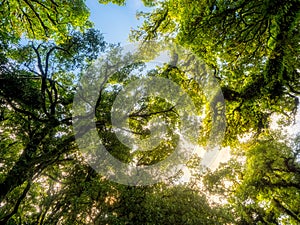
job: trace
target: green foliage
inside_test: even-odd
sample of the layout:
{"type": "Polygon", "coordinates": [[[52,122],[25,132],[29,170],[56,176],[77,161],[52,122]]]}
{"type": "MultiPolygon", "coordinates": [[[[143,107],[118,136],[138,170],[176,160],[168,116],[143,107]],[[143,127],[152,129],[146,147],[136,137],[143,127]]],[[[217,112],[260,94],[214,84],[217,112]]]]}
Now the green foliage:
{"type": "MultiPolygon", "coordinates": [[[[92,24],[88,20],[89,13],[84,1],[40,0],[5,0],[0,3],[2,24],[0,31],[0,224],[207,224],[300,224],[300,180],[299,149],[300,137],[291,140],[269,131],[270,117],[276,113],[284,116],[286,124],[290,124],[296,115],[300,90],[299,80],[299,1],[240,0],[236,1],[226,0],[193,0],[142,1],[147,6],[156,6],[151,13],[139,13],[146,18],[143,26],[132,34],[132,39],[172,41],[189,49],[206,62],[221,86],[226,102],[227,129],[224,144],[232,147],[232,159],[214,171],[209,171],[204,178],[200,175],[204,168],[199,167],[201,159],[195,156],[187,164],[191,174],[191,181],[179,185],[182,172],[164,182],[145,187],[131,187],[111,182],[107,177],[97,173],[85,162],[76,145],[72,127],[72,103],[78,80],[100,54],[106,50],[111,66],[127,59],[127,66],[115,72],[102,88],[95,110],[96,127],[103,144],[112,156],[126,163],[135,163],[141,166],[152,165],[168,157],[176,147],[178,135],[175,131],[181,125],[178,113],[172,104],[164,99],[150,96],[139,100],[134,110],[130,112],[129,121],[132,135],[140,141],[150,137],[149,128],[152,120],[159,118],[167,124],[167,131],[156,148],[145,152],[140,149],[131,150],[118,140],[112,127],[110,111],[117,96],[128,84],[142,77],[162,77],[171,80],[182,88],[193,100],[198,114],[206,112],[197,143],[205,147],[212,127],[210,101],[213,96],[207,96],[194,78],[175,67],[166,65],[147,72],[143,63],[133,63],[133,57],[122,58],[121,49],[117,46],[108,47],[100,33],[91,28],[92,24]],[[246,144],[238,143],[238,137],[251,133],[253,138],[246,144]],[[213,202],[218,197],[223,202],[213,202]]],[[[125,0],[99,0],[99,3],[125,5],[125,0]]],[[[105,67],[93,68],[106,77],[105,67]]]]}
{"type": "Polygon", "coordinates": [[[288,120],[292,120],[292,114],[297,106],[294,102],[299,93],[299,60],[295,60],[299,55],[299,0],[281,2],[264,0],[260,1],[212,1],[208,0],[194,1],[169,1],[157,2],[156,7],[151,13],[146,13],[139,15],[145,17],[144,24],[137,30],[132,32],[132,39],[139,40],[151,40],[156,39],[171,40],[191,50],[205,61],[215,72],[215,77],[219,79],[226,102],[227,112],[227,133],[224,145],[232,145],[236,140],[237,136],[249,131],[259,133],[268,128],[270,115],[274,113],[285,113],[288,120]],[[290,115],[284,112],[290,111],[290,115]]]}
{"type": "MultiPolygon", "coordinates": [[[[1,127],[7,127],[1,134],[4,140],[3,144],[6,149],[3,153],[2,163],[6,165],[1,172],[1,200],[6,204],[1,209],[0,222],[5,223],[27,223],[54,224],[60,222],[66,224],[86,224],[90,222],[114,224],[163,224],[169,221],[179,224],[193,224],[197,223],[208,224],[216,220],[214,209],[211,209],[204,196],[198,191],[194,191],[187,187],[177,188],[163,184],[145,188],[131,188],[113,183],[95,172],[90,166],[86,165],[75,144],[71,126],[71,110],[75,84],[82,71],[77,74],[71,71],[74,65],[79,65],[78,69],[84,70],[99,50],[103,49],[105,44],[100,37],[96,46],[89,43],[97,38],[97,33],[90,32],[96,36],[91,38],[83,33],[80,39],[82,44],[70,47],[66,44],[58,45],[51,42],[30,42],[26,45],[16,46],[6,55],[11,57],[11,64],[15,65],[13,70],[6,65],[7,73],[2,78],[1,94],[4,117],[1,127]],[[84,42],[88,49],[90,45],[93,51],[87,55],[83,54],[82,50],[84,42]],[[63,54],[69,48],[71,55],[65,58],[63,54]],[[12,145],[20,139],[20,145],[12,145]],[[76,61],[77,57],[85,60],[76,61]],[[164,201],[159,200],[162,195],[164,201]],[[162,208],[160,212],[156,207],[162,208]]],[[[171,104],[163,99],[150,97],[141,100],[136,112],[132,112],[131,123],[132,131],[141,139],[147,137],[144,126],[154,117],[159,115],[166,120],[170,127],[166,136],[158,147],[152,151],[146,152],[137,151],[132,153],[130,149],[117,140],[112,128],[110,114],[112,105],[117,95],[127,84],[142,76],[143,63],[129,63],[126,67],[116,72],[107,82],[101,91],[96,108],[96,127],[105,147],[113,156],[126,163],[136,159],[140,165],[150,165],[160,161],[173,152],[177,142],[173,131],[178,124],[178,117],[171,104]]],[[[189,87],[185,78],[174,72],[173,80],[191,93],[197,91],[189,87]]],[[[112,63],[120,61],[120,51],[119,47],[113,47],[110,51],[112,63]]],[[[148,76],[168,76],[163,68],[162,72],[152,71],[148,76]]]]}
{"type": "Polygon", "coordinates": [[[83,0],[68,1],[62,0],[56,1],[48,0],[44,1],[38,0],[32,1],[26,0],[16,1],[18,0],[1,1],[1,16],[2,24],[0,32],[2,42],[3,41],[16,40],[24,36],[31,39],[46,40],[54,40],[58,43],[62,42],[69,36],[69,32],[75,29],[82,31],[92,25],[88,20],[89,12],[83,0]]]}
{"type": "MultiPolygon", "coordinates": [[[[20,220],[26,223],[34,223],[39,219],[45,219],[45,215],[39,213],[40,195],[50,194],[42,191],[48,180],[43,178],[42,174],[46,168],[53,166],[59,166],[62,162],[70,160],[69,155],[73,153],[76,148],[71,127],[72,116],[71,112],[75,83],[78,79],[78,72],[71,71],[75,68],[79,71],[87,66],[106,46],[100,33],[94,30],[88,30],[83,33],[75,32],[69,37],[72,41],[59,44],[52,42],[30,41],[19,44],[12,44],[3,52],[6,59],[2,65],[0,90],[1,104],[1,144],[4,149],[1,153],[1,165],[0,201],[5,203],[1,210],[0,222],[5,223],[12,223],[20,220]],[[39,187],[39,178],[43,181],[39,187]]],[[[50,190],[55,185],[48,182],[50,190]]],[[[49,175],[55,179],[56,175],[49,175]]],[[[46,205],[47,210],[51,207],[46,205]]]]}
{"type": "Polygon", "coordinates": [[[245,146],[238,151],[243,151],[244,160],[237,160],[242,158],[238,157],[225,164],[215,172],[206,175],[205,182],[206,186],[211,193],[226,196],[228,200],[228,206],[232,207],[232,212],[237,219],[235,220],[236,224],[298,224],[300,220],[299,196],[300,192],[299,179],[300,170],[299,157],[299,137],[293,140],[289,143],[286,141],[282,141],[282,137],[277,134],[264,137],[256,143],[249,146],[245,146]]]}

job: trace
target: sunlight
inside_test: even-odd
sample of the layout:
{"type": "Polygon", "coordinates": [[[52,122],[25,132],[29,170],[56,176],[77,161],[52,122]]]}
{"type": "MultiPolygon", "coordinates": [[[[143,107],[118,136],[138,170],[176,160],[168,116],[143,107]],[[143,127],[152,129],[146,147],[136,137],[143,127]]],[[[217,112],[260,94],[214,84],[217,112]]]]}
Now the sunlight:
{"type": "Polygon", "coordinates": [[[300,100],[300,9],[299,0],[280,1],[270,0],[263,1],[247,0],[232,1],[182,0],[66,0],[62,1],[48,0],[1,0],[0,27],[0,224],[56,224],[60,225],[69,224],[152,224],[159,225],[172,224],[220,224],[229,225],[252,224],[300,224],[300,100]]]}

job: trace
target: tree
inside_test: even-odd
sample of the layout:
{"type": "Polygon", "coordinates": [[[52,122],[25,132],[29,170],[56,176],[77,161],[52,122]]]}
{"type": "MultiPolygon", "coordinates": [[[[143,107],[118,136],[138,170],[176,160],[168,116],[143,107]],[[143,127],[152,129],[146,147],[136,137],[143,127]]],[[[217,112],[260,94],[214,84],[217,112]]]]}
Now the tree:
{"type": "Polygon", "coordinates": [[[234,224],[276,224],[280,223],[295,224],[299,223],[299,204],[296,199],[299,194],[297,148],[277,141],[284,138],[268,136],[270,116],[274,114],[285,116],[285,125],[290,124],[295,118],[299,101],[297,95],[299,95],[299,39],[299,1],[229,1],[171,1],[157,2],[157,8],[150,13],[141,13],[145,18],[144,24],[132,34],[132,38],[138,40],[169,40],[178,43],[191,50],[200,57],[215,70],[215,77],[219,79],[226,103],[227,131],[224,144],[236,148],[233,152],[233,159],[215,172],[207,176],[206,183],[208,189],[229,201],[224,207],[232,212],[234,224]],[[252,134],[252,142],[254,146],[241,145],[236,139],[248,133],[252,134]]]}
{"type": "MultiPolygon", "coordinates": [[[[162,205],[165,211],[158,215],[153,209],[153,205],[159,204],[156,197],[156,192],[164,193],[163,189],[154,187],[144,188],[129,188],[109,181],[86,164],[79,153],[71,127],[72,116],[71,111],[76,83],[82,73],[106,46],[101,35],[93,29],[85,30],[91,25],[87,20],[88,11],[82,1],[77,1],[70,5],[55,1],[3,1],[2,5],[3,13],[3,26],[1,30],[1,87],[0,91],[1,101],[1,160],[0,191],[0,224],[36,224],[75,223],[82,224],[103,221],[115,224],[142,222],[159,223],[162,215],[167,216],[168,210],[173,208],[174,201],[170,194],[162,205]],[[125,212],[130,208],[139,207],[139,202],[143,202],[145,215],[134,211],[128,218],[125,212]],[[20,37],[25,37],[19,43],[20,37]],[[17,23],[18,19],[24,23],[17,23]]],[[[104,89],[96,107],[97,129],[110,153],[119,159],[127,162],[134,157],[138,157],[141,164],[152,164],[166,157],[172,151],[173,139],[148,154],[141,155],[140,153],[130,154],[127,148],[120,144],[114,135],[108,113],[117,94],[125,84],[137,78],[141,74],[129,75],[134,70],[140,68],[141,64],[132,64],[118,72],[108,81],[109,91],[104,89]]],[[[140,124],[146,123],[154,116],[160,114],[171,118],[171,125],[177,118],[167,102],[157,99],[144,99],[138,112],[132,114],[132,130],[141,138],[148,135],[140,124]],[[138,117],[139,123],[133,122],[138,117]]],[[[204,210],[210,210],[203,196],[193,193],[187,194],[180,189],[176,193],[183,193],[182,202],[185,196],[191,196],[206,204],[204,210]]],[[[172,220],[182,223],[190,218],[187,209],[184,217],[172,215],[172,220]]],[[[174,213],[184,208],[181,203],[176,206],[174,213]]],[[[196,201],[189,209],[195,209],[201,203],[196,201]]],[[[152,76],[158,76],[158,71],[152,72],[152,76]]],[[[194,214],[192,221],[199,219],[194,214]]],[[[204,221],[209,219],[201,217],[204,221]]],[[[174,136],[171,132],[170,137],[174,136]]]]}
{"type": "MultiPolygon", "coordinates": [[[[185,185],[171,186],[163,184],[158,184],[151,187],[131,187],[125,192],[120,196],[120,201],[115,206],[113,213],[115,213],[115,219],[123,224],[192,224],[223,224],[228,221],[227,217],[221,214],[218,208],[210,206],[205,196],[198,190],[194,190],[185,185]]],[[[109,221],[105,219],[102,223],[109,221]]]]}
{"type": "Polygon", "coordinates": [[[54,40],[61,43],[67,38],[72,30],[78,30],[82,31],[91,27],[92,23],[88,21],[89,13],[88,9],[84,2],[80,0],[73,1],[64,1],[60,0],[58,1],[48,0],[44,1],[38,0],[32,1],[26,0],[16,1],[18,0],[1,1],[1,14],[2,24],[0,32],[1,39],[3,42],[19,40],[22,36],[32,39],[43,40],[54,40]]]}
{"type": "MultiPolygon", "coordinates": [[[[5,151],[1,152],[1,163],[7,165],[2,169],[0,178],[2,204],[0,222],[5,223],[25,223],[54,224],[58,222],[68,224],[75,223],[80,224],[95,223],[128,224],[162,224],[169,220],[179,224],[193,224],[198,223],[209,224],[213,221],[225,221],[226,217],[217,217],[218,210],[211,207],[199,190],[192,190],[188,187],[173,187],[172,185],[160,184],[147,187],[129,187],[111,182],[102,174],[98,174],[88,165],[84,161],[75,143],[75,138],[71,128],[71,109],[74,93],[75,81],[80,74],[72,74],[71,70],[73,65],[80,66],[84,69],[89,68],[88,63],[105,44],[97,32],[91,30],[81,35],[77,33],[74,38],[78,43],[72,41],[70,45],[62,44],[29,42],[29,45],[22,46],[10,52],[12,66],[5,65],[7,72],[3,74],[1,92],[3,118],[1,134],[4,140],[2,144],[5,151]],[[163,211],[157,211],[156,207],[160,207],[163,211]],[[87,59],[87,63],[82,63],[83,59],[87,59]],[[190,204],[185,203],[187,197],[190,204]],[[8,70],[15,67],[14,71],[8,70]],[[161,196],[165,201],[160,201],[161,196]],[[87,50],[88,55],[82,49],[87,50]],[[70,54],[69,58],[64,54],[70,54]],[[129,209],[133,210],[128,214],[129,209]]],[[[128,163],[135,157],[140,165],[150,165],[167,157],[176,145],[176,134],[171,132],[165,137],[165,141],[152,151],[144,153],[137,151],[133,153],[116,138],[110,119],[110,112],[114,101],[119,92],[129,83],[140,77],[144,64],[140,63],[130,63],[125,67],[116,71],[102,88],[95,109],[95,114],[97,131],[109,153],[120,160],[128,163]]],[[[141,139],[149,135],[144,127],[152,117],[160,115],[168,120],[171,128],[177,127],[178,116],[169,103],[158,98],[145,98],[140,100],[136,111],[131,112],[131,131],[141,139]]],[[[111,66],[116,65],[122,56],[119,47],[112,47],[110,54],[111,66]]],[[[173,80],[192,93],[198,91],[188,88],[188,81],[179,76],[173,80]]],[[[161,73],[157,70],[153,70],[146,76],[168,76],[167,72],[161,73]]],[[[99,71],[107,71],[102,66],[99,71]]]]}
{"type": "MultiPolygon", "coordinates": [[[[167,224],[208,224],[299,223],[299,152],[298,139],[290,144],[279,141],[280,137],[267,135],[269,117],[275,112],[290,116],[296,113],[298,101],[296,97],[299,93],[299,46],[299,1],[251,1],[168,1],[162,2],[144,1],[145,4],[160,6],[151,13],[145,15],[147,19],[143,27],[134,33],[135,38],[172,40],[190,49],[215,71],[214,76],[220,81],[227,105],[227,135],[225,144],[235,146],[238,135],[252,132],[257,134],[253,145],[236,148],[237,160],[233,159],[215,172],[206,176],[204,183],[212,194],[218,194],[228,201],[226,205],[213,204],[206,198],[203,191],[198,188],[203,179],[198,172],[199,158],[187,164],[193,171],[192,182],[185,185],[178,185],[181,172],[162,183],[144,187],[132,187],[112,182],[105,176],[96,172],[80,153],[72,129],[72,104],[78,81],[100,53],[106,50],[110,55],[107,67],[95,68],[104,77],[108,77],[107,71],[126,58],[129,64],[114,71],[104,85],[100,85],[100,93],[92,110],[98,135],[109,153],[122,162],[148,166],[163,160],[174,151],[178,138],[176,130],[180,124],[177,108],[166,100],[155,97],[141,98],[129,115],[130,134],[142,141],[151,135],[149,126],[150,120],[159,118],[168,125],[166,133],[157,147],[151,151],[143,152],[138,149],[133,151],[118,140],[112,125],[110,112],[117,95],[130,83],[142,77],[154,78],[161,77],[171,80],[188,93],[196,105],[196,111],[200,114],[201,110],[209,108],[209,101],[193,77],[174,66],[167,65],[144,73],[144,63],[136,62],[129,56],[122,55],[120,47],[114,46],[108,48],[100,33],[87,27],[92,25],[87,20],[88,12],[82,0],[66,4],[62,1],[3,1],[0,53],[0,148],[0,223],[15,224],[167,224]],[[20,19],[23,23],[15,23],[20,19]]],[[[204,131],[195,142],[204,145],[212,123],[210,110],[204,119],[204,131]]],[[[100,1],[98,2],[124,4],[126,1],[100,1]]],[[[187,57],[187,61],[193,61],[193,57],[187,57]]],[[[197,78],[206,79],[205,75],[197,78]]]]}
{"type": "Polygon", "coordinates": [[[228,200],[228,205],[231,209],[231,213],[234,215],[236,224],[298,224],[300,220],[299,198],[297,198],[300,192],[299,179],[300,181],[299,172],[300,167],[299,160],[299,136],[293,140],[289,140],[275,133],[260,139],[258,142],[249,144],[242,149],[237,149],[240,156],[223,165],[215,172],[206,175],[205,182],[207,189],[213,193],[225,196],[228,200]],[[243,155],[243,160],[240,159],[243,155]]]}
{"type": "Polygon", "coordinates": [[[1,191],[0,196],[0,201],[7,202],[8,209],[14,205],[14,209],[1,219],[6,222],[12,215],[16,213],[20,203],[25,197],[31,186],[31,183],[42,173],[45,168],[58,162],[67,160],[63,154],[68,154],[76,148],[74,144],[74,136],[70,128],[72,116],[70,111],[73,99],[76,76],[71,71],[73,65],[78,69],[86,65],[81,61],[88,60],[92,60],[106,46],[100,33],[93,30],[89,30],[82,34],[78,33],[74,33],[70,42],[59,45],[49,42],[47,43],[30,41],[27,45],[19,46],[7,52],[7,56],[10,56],[10,61],[3,65],[3,71],[1,75],[1,111],[3,117],[1,123],[1,134],[5,151],[1,152],[2,156],[2,163],[6,165],[1,172],[2,176],[0,182],[1,191]],[[23,192],[20,186],[27,185],[23,192]]]}
{"type": "Polygon", "coordinates": [[[270,115],[277,113],[285,114],[289,120],[293,119],[293,114],[298,105],[299,83],[299,63],[297,59],[299,55],[299,1],[272,1],[265,0],[259,1],[205,1],[171,1],[157,2],[157,8],[151,13],[140,14],[145,17],[144,24],[131,35],[133,39],[151,40],[157,39],[171,40],[190,49],[209,64],[215,71],[215,75],[220,81],[224,96],[227,101],[227,128],[226,143],[232,145],[238,135],[251,131],[259,134],[263,130],[268,128],[270,115]]]}

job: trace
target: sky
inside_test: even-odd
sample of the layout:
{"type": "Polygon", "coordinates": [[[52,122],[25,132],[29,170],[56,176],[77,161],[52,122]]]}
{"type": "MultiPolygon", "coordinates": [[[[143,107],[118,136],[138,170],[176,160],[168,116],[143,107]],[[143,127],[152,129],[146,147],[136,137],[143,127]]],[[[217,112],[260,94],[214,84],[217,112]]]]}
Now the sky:
{"type": "Polygon", "coordinates": [[[86,2],[91,12],[90,19],[94,24],[96,29],[100,30],[100,31],[104,36],[105,41],[109,43],[119,43],[124,44],[128,43],[128,36],[130,32],[131,28],[136,28],[137,26],[142,24],[142,21],[137,20],[136,15],[136,11],[149,11],[149,8],[144,7],[142,2],[139,0],[127,0],[125,6],[120,6],[112,4],[106,4],[108,5],[101,4],[96,0],[87,0],[86,2]]]}

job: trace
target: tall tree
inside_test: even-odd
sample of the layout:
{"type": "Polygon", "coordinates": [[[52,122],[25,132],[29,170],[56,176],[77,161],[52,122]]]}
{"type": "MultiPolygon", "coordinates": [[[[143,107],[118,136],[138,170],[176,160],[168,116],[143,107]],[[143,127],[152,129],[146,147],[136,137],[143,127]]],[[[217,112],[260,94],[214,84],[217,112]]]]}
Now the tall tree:
{"type": "MultiPolygon", "coordinates": [[[[32,43],[16,50],[17,54],[11,54],[14,60],[14,68],[17,68],[12,77],[8,70],[4,77],[1,91],[3,116],[2,127],[3,147],[5,151],[1,152],[1,163],[6,165],[2,170],[0,179],[2,204],[0,222],[5,223],[38,223],[42,224],[71,223],[85,224],[89,223],[132,224],[162,224],[169,220],[179,224],[193,224],[197,223],[210,224],[214,221],[227,221],[226,216],[215,216],[220,211],[211,207],[199,190],[192,190],[188,187],[175,188],[171,185],[160,184],[148,187],[129,187],[111,182],[102,174],[98,174],[85,162],[74,142],[75,138],[71,128],[71,109],[77,77],[68,70],[73,63],[82,62],[81,53],[87,61],[89,56],[93,59],[93,52],[97,52],[104,43],[94,31],[89,31],[83,35],[74,49],[65,45],[57,45],[53,43],[32,43]],[[69,58],[72,62],[66,61],[65,52],[82,48],[92,55],[81,51],[69,58]],[[48,71],[44,82],[43,75],[44,71],[48,71]],[[85,42],[86,38],[93,41],[91,47],[89,41],[85,42]],[[161,196],[165,201],[158,201],[161,196]],[[184,203],[187,197],[189,204],[184,203]],[[158,206],[162,211],[157,211],[158,206]],[[94,44],[98,39],[98,45],[94,44]],[[14,79],[18,73],[18,79],[14,79]],[[201,211],[197,210],[201,205],[201,211]],[[46,62],[51,59],[51,63],[46,62]],[[18,95],[21,91],[22,96],[18,95]]],[[[162,143],[156,148],[151,151],[144,153],[138,150],[133,153],[116,138],[110,119],[110,112],[115,99],[118,94],[126,85],[142,76],[142,69],[144,65],[140,63],[133,63],[116,71],[102,88],[95,109],[95,115],[97,131],[109,153],[121,161],[128,163],[136,159],[139,165],[150,165],[164,159],[173,151],[176,144],[176,132],[170,132],[162,138],[162,143]]],[[[144,124],[156,116],[162,116],[174,130],[178,124],[178,116],[172,106],[167,102],[158,98],[142,98],[131,115],[131,132],[140,139],[150,136],[144,124]]],[[[120,49],[112,47],[109,67],[118,64],[120,49]]],[[[187,80],[179,76],[176,82],[188,91],[195,92],[195,90],[189,89],[187,80]]],[[[167,73],[160,73],[156,70],[152,70],[147,76],[167,76],[167,73]]],[[[101,72],[108,68],[97,68],[101,72]]],[[[86,69],[85,64],[80,63],[82,67],[86,69]]],[[[105,73],[100,75],[106,77],[105,73]]]]}
{"type": "Polygon", "coordinates": [[[228,122],[226,139],[232,143],[237,135],[250,131],[259,133],[268,127],[270,115],[275,112],[285,114],[289,120],[293,119],[293,114],[298,105],[299,83],[299,27],[300,4],[298,0],[290,1],[271,1],[267,0],[255,1],[212,1],[208,0],[190,1],[170,1],[157,2],[157,7],[152,13],[140,14],[145,17],[144,24],[137,30],[133,32],[133,39],[151,40],[156,39],[171,40],[190,49],[207,62],[216,71],[215,75],[220,81],[224,96],[227,101],[227,122],[228,122]]]}
{"type": "Polygon", "coordinates": [[[87,28],[90,28],[92,24],[88,19],[89,15],[89,11],[83,0],[68,1],[62,0],[57,1],[49,0],[44,1],[38,0],[31,1],[27,0],[7,0],[1,1],[1,14],[0,16],[2,20],[1,24],[0,33],[1,40],[5,42],[8,41],[15,41],[22,37],[41,40],[54,40],[58,42],[63,42],[72,30],[82,31],[87,28]]]}
{"type": "MultiPolygon", "coordinates": [[[[102,36],[93,29],[87,30],[92,24],[87,20],[88,11],[83,1],[44,1],[1,1],[3,25],[0,30],[1,41],[0,68],[0,133],[1,137],[0,168],[0,223],[17,224],[97,224],[101,223],[110,224],[208,224],[299,223],[299,189],[299,148],[279,141],[277,137],[263,136],[261,132],[267,129],[270,115],[276,112],[290,116],[296,112],[298,101],[296,97],[299,93],[299,1],[247,1],[243,0],[235,1],[175,1],[171,0],[160,2],[144,0],[144,4],[160,6],[151,13],[145,14],[147,19],[142,28],[134,33],[134,38],[172,40],[190,49],[203,59],[215,72],[215,77],[219,79],[227,104],[227,144],[234,145],[238,135],[252,131],[260,135],[257,143],[236,151],[244,161],[232,161],[206,177],[205,184],[212,193],[218,193],[230,202],[223,206],[209,204],[203,193],[192,184],[175,187],[180,175],[173,177],[165,183],[144,187],[130,187],[112,182],[86,164],[79,152],[71,126],[72,114],[72,104],[76,85],[83,72],[106,46],[102,36]],[[21,37],[25,38],[18,44],[21,37]]],[[[152,165],[164,159],[174,150],[179,133],[174,132],[179,125],[178,113],[170,103],[159,98],[142,98],[128,117],[132,135],[141,140],[149,137],[149,120],[159,117],[170,127],[159,146],[151,151],[143,152],[138,149],[134,152],[117,140],[111,121],[110,112],[115,98],[126,85],[142,76],[151,77],[165,77],[173,81],[188,93],[195,102],[198,111],[207,104],[202,91],[188,75],[174,67],[168,66],[145,73],[141,72],[144,68],[142,63],[132,63],[114,73],[102,88],[94,110],[97,132],[109,153],[121,161],[127,163],[134,161],[140,166],[152,165]]],[[[117,63],[120,59],[120,48],[111,48],[111,63],[117,63]]],[[[99,0],[100,3],[125,4],[122,0],[107,1],[99,0]]],[[[210,128],[210,121],[205,119],[205,134],[210,128]]],[[[196,172],[194,178],[198,182],[203,180],[196,172]]]]}
{"type": "MultiPolygon", "coordinates": [[[[100,51],[104,51],[105,43],[100,33],[94,30],[88,30],[82,34],[78,32],[73,33],[71,40],[60,45],[49,42],[46,43],[30,41],[26,44],[21,46],[17,45],[14,49],[10,49],[7,54],[10,58],[3,67],[3,71],[1,75],[1,113],[2,117],[1,124],[1,137],[3,140],[2,145],[5,150],[1,154],[2,163],[7,166],[1,169],[0,191],[0,201],[9,202],[11,199],[16,208],[25,197],[30,188],[32,181],[37,178],[42,171],[48,166],[58,161],[62,160],[61,156],[75,149],[74,142],[74,136],[70,127],[72,119],[71,110],[75,88],[76,74],[71,70],[74,66],[78,69],[83,68],[87,65],[88,61],[85,63],[82,61],[94,59],[100,51]],[[22,194],[17,199],[16,197],[21,185],[28,183],[22,194]]],[[[2,220],[8,220],[16,211],[14,210],[2,220]]]]}
{"type": "Polygon", "coordinates": [[[223,196],[228,200],[227,206],[236,219],[234,224],[299,224],[300,220],[299,196],[300,190],[300,175],[299,152],[299,136],[292,140],[275,133],[264,137],[255,143],[247,144],[241,149],[237,149],[239,157],[235,156],[230,162],[223,165],[216,171],[208,174],[205,178],[205,183],[208,190],[212,193],[223,196]]]}

